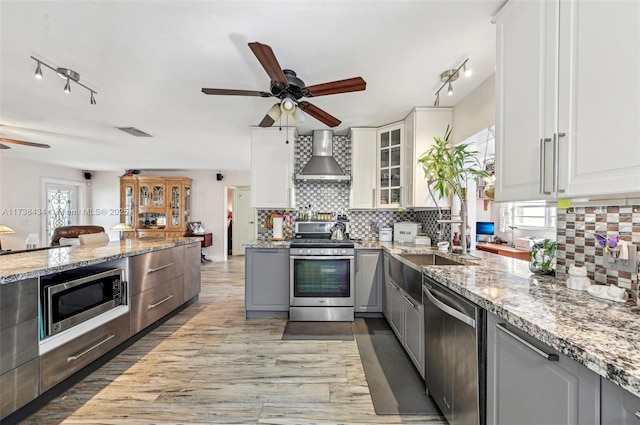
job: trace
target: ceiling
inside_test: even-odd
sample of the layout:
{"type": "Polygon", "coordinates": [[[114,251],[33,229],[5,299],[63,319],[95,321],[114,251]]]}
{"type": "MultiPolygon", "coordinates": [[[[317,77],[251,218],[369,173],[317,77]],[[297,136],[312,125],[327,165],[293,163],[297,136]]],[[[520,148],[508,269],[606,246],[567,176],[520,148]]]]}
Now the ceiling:
{"type": "MultiPolygon", "coordinates": [[[[495,30],[491,20],[505,0],[351,1],[0,1],[0,136],[52,145],[49,150],[13,145],[11,150],[0,150],[0,160],[28,159],[95,171],[137,169],[249,170],[250,166],[250,127],[258,125],[276,98],[204,95],[201,87],[269,91],[269,78],[246,43],[258,41],[272,47],[281,67],[294,70],[307,86],[361,75],[367,83],[366,91],[305,99],[343,121],[333,132],[344,135],[351,126],[379,126],[403,119],[414,106],[433,106],[442,71],[457,67],[468,57],[473,76],[455,81],[453,96],[442,95],[440,106],[453,106],[495,72],[495,30]],[[70,68],[80,74],[80,82],[96,91],[96,105],[90,105],[90,92],[72,82],[70,94],[63,93],[64,81],[52,71],[43,67],[43,80],[34,79],[36,64],[31,55],[54,67],[70,68]],[[137,138],[113,128],[131,126],[153,135],[149,138],[137,138]]],[[[296,125],[300,134],[310,134],[312,130],[328,127],[308,115],[304,123],[296,125]]]]}

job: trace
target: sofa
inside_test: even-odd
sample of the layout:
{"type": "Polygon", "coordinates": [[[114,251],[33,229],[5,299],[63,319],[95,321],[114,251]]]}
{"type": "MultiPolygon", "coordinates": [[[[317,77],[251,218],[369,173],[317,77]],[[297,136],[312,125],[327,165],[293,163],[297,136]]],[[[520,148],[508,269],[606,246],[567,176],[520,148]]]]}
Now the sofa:
{"type": "Polygon", "coordinates": [[[73,238],[78,238],[79,235],[85,234],[100,233],[106,232],[102,226],[92,225],[72,225],[70,226],[64,226],[56,228],[54,231],[51,242],[51,246],[59,246],[61,237],[62,238],[68,239],[73,238]]]}

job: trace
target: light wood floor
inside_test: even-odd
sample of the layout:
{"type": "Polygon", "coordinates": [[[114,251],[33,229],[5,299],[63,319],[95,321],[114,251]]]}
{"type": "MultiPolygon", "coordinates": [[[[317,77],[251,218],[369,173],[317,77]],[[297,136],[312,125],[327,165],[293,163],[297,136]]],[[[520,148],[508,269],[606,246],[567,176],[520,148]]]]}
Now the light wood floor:
{"type": "Polygon", "coordinates": [[[281,337],[286,323],[284,319],[244,319],[244,257],[232,257],[229,262],[207,263],[203,268],[200,300],[166,322],[23,422],[29,424],[353,424],[439,423],[420,416],[379,416],[375,414],[355,341],[282,341],[281,337]]]}

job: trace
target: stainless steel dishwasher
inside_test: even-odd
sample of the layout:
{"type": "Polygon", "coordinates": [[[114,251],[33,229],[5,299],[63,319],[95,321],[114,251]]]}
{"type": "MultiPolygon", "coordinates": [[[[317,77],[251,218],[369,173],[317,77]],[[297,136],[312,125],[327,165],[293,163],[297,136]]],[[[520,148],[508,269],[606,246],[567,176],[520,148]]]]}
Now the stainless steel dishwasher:
{"type": "Polygon", "coordinates": [[[485,425],[485,413],[486,387],[485,366],[486,348],[485,344],[486,320],[486,311],[423,274],[423,290],[425,346],[425,381],[427,392],[435,401],[450,425],[485,425]]]}

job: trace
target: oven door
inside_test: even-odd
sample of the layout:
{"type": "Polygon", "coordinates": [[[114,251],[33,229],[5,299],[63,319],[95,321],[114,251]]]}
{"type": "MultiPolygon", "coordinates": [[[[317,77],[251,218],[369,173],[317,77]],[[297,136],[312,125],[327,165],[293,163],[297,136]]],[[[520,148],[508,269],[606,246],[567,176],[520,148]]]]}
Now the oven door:
{"type": "Polygon", "coordinates": [[[311,306],[322,307],[345,306],[350,307],[354,306],[354,256],[290,256],[290,306],[311,306]]]}

